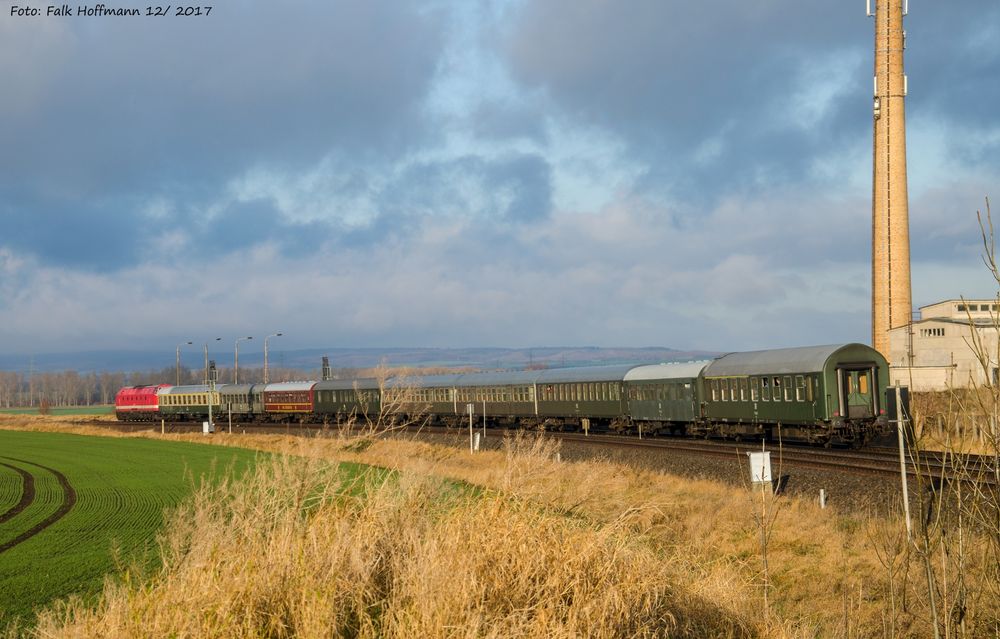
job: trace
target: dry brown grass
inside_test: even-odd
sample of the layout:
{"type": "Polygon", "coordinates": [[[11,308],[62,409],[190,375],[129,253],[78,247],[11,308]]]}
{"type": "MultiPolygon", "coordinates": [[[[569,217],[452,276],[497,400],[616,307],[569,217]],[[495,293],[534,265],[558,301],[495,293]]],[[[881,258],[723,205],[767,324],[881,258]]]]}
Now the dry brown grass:
{"type": "MultiPolygon", "coordinates": [[[[768,552],[772,588],[769,615],[763,608],[759,534],[751,514],[760,502],[746,491],[605,462],[559,463],[553,441],[528,437],[508,439],[501,451],[476,452],[399,438],[369,440],[364,446],[343,438],[294,438],[272,435],[167,435],[166,437],[294,454],[252,482],[198,495],[166,531],[167,560],[160,574],[111,586],[97,612],[75,607],[42,618],[38,636],[698,636],[814,637],[927,636],[917,578],[899,587],[880,561],[874,540],[899,528],[898,520],[857,516],[782,497],[771,505],[778,511],[768,552]],[[333,501],[303,519],[296,506],[299,494],[329,494],[339,487],[327,464],[332,461],[353,461],[395,469],[399,483],[371,487],[364,501],[333,501]],[[487,495],[472,500],[444,498],[440,481],[444,476],[489,488],[487,495]],[[885,610],[905,593],[909,610],[885,610]]],[[[54,419],[0,419],[2,426],[104,434],[103,429],[74,427],[54,419]]]]}
{"type": "Polygon", "coordinates": [[[36,636],[89,637],[336,637],[658,637],[695,630],[731,635],[733,623],[719,617],[702,617],[703,609],[673,592],[672,573],[647,538],[634,532],[628,513],[611,522],[599,524],[571,518],[498,493],[481,496],[458,496],[440,481],[408,474],[384,482],[370,476],[362,498],[342,497],[342,479],[331,463],[317,458],[280,456],[246,481],[202,490],[170,519],[162,544],[164,565],[157,575],[109,582],[100,605],[93,611],[73,601],[39,617],[36,636]]]}

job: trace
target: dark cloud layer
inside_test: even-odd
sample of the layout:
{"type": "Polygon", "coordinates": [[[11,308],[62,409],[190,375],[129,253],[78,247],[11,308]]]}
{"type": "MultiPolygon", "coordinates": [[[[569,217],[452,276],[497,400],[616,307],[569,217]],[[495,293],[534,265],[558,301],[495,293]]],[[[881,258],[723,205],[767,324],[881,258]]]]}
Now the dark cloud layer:
{"type": "MultiPolygon", "coordinates": [[[[70,343],[128,324],[119,339],[155,341],[205,332],[250,334],[279,327],[308,347],[323,342],[381,345],[653,344],[721,350],[865,339],[868,332],[872,31],[862,2],[678,2],[674,0],[507,0],[470,5],[460,0],[401,3],[385,0],[246,1],[195,20],[15,20],[0,16],[0,204],[0,341],[70,343]]],[[[980,247],[974,213],[1000,176],[1000,82],[1000,8],[991,0],[961,4],[913,2],[907,19],[912,233],[915,297],[991,294],[975,275],[980,247]]]]}
{"type": "MultiPolygon", "coordinates": [[[[252,3],[217,7],[210,17],[184,20],[89,21],[84,19],[8,22],[0,53],[15,60],[31,40],[52,44],[27,61],[33,75],[26,78],[17,64],[0,64],[0,84],[16,91],[19,84],[31,89],[0,106],[0,195],[18,219],[31,219],[50,235],[65,227],[80,232],[65,236],[64,242],[103,240],[110,229],[128,229],[128,219],[141,223],[128,203],[165,194],[181,209],[202,207],[216,197],[226,181],[257,165],[266,164],[288,170],[303,170],[331,151],[366,159],[392,157],[422,139],[419,106],[432,79],[441,43],[438,15],[387,1],[252,3]]],[[[25,230],[13,241],[51,259],[59,242],[25,230]]],[[[128,250],[96,262],[82,249],[73,261],[101,266],[108,260],[131,264],[128,250]]]]}
{"type": "MultiPolygon", "coordinates": [[[[558,110],[613,131],[628,140],[629,152],[651,164],[647,187],[670,185],[682,198],[695,201],[741,189],[786,184],[809,178],[810,159],[836,154],[870,135],[871,58],[873,21],[865,16],[863,4],[774,2],[712,3],[641,0],[627,4],[568,0],[545,0],[523,4],[504,47],[515,77],[528,86],[545,90],[558,110]],[[819,117],[804,127],[797,124],[810,106],[799,101],[801,93],[818,100],[826,83],[838,80],[839,64],[853,64],[848,85],[829,97],[819,117]],[[698,152],[714,137],[719,143],[719,154],[707,161],[698,152]]],[[[969,82],[968,78],[996,77],[1000,60],[997,32],[976,47],[969,43],[983,38],[983,24],[997,24],[998,8],[982,0],[956,7],[946,3],[915,3],[907,22],[911,45],[908,51],[908,71],[915,90],[907,106],[913,113],[932,109],[961,122],[965,112],[984,123],[991,120],[1000,83],[969,82]],[[959,74],[953,67],[971,64],[959,74]]]]}

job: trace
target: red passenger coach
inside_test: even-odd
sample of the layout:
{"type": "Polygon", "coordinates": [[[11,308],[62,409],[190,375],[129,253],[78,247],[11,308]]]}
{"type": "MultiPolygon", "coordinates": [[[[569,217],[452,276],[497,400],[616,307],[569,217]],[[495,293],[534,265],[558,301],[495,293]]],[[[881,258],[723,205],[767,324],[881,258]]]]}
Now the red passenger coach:
{"type": "Polygon", "coordinates": [[[263,392],[264,411],[272,418],[278,420],[288,420],[300,415],[307,415],[313,413],[313,407],[315,380],[305,382],[293,382],[275,383],[266,385],[263,392]]]}
{"type": "Polygon", "coordinates": [[[124,421],[144,421],[158,418],[159,413],[158,392],[161,388],[166,388],[171,386],[166,384],[150,385],[124,387],[119,390],[115,397],[115,410],[117,419],[124,421]]]}

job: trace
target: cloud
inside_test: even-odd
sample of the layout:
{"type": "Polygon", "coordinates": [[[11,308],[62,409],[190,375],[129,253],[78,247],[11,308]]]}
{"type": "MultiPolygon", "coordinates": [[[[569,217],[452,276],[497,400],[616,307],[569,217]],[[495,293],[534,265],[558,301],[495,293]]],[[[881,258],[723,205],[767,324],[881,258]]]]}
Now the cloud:
{"type": "MultiPolygon", "coordinates": [[[[766,202],[728,201],[682,229],[675,223],[673,212],[640,197],[622,199],[596,213],[557,211],[527,223],[497,227],[489,220],[458,215],[421,216],[404,233],[388,230],[378,243],[323,242],[312,251],[292,251],[276,243],[237,238],[232,245],[168,267],[149,263],[112,273],[90,274],[54,266],[28,269],[14,306],[0,312],[0,340],[23,344],[29,335],[44,335],[53,347],[73,340],[51,309],[74,316],[73,335],[100,335],[106,342],[144,348],[192,334],[254,333],[276,325],[288,333],[287,345],[347,344],[361,346],[416,344],[435,346],[483,345],[520,346],[537,344],[660,345],[726,350],[867,338],[867,255],[850,247],[866,212],[844,215],[846,201],[816,200],[808,214],[830,222],[817,228],[795,204],[797,193],[766,202]]],[[[264,224],[274,213],[267,203],[255,203],[257,215],[264,224]]],[[[238,216],[216,218],[212,224],[228,225],[238,216]]]]}
{"type": "MultiPolygon", "coordinates": [[[[217,7],[212,15],[195,20],[4,20],[3,30],[13,37],[0,45],[9,54],[0,65],[0,82],[14,98],[0,106],[0,197],[8,206],[9,215],[64,238],[57,240],[26,231],[13,241],[15,246],[52,260],[73,241],[106,237],[109,249],[98,256],[82,245],[67,262],[101,268],[135,264],[135,253],[109,236],[113,228],[121,236],[153,200],[166,203],[181,215],[201,216],[221,195],[220,186],[258,165],[279,166],[289,172],[307,170],[332,151],[367,159],[392,157],[419,143],[430,132],[420,126],[422,103],[434,74],[441,43],[440,13],[378,0],[370,2],[301,2],[279,7],[267,2],[246,2],[237,7],[217,7]],[[36,47],[36,39],[53,46],[36,47]],[[61,233],[60,228],[83,233],[61,233]]],[[[163,231],[153,218],[149,232],[163,231]]]]}
{"type": "MultiPolygon", "coordinates": [[[[298,345],[657,345],[725,350],[869,339],[872,22],[860,10],[832,3],[677,3],[652,0],[433,1],[405,6],[385,0],[326,3],[305,0],[287,5],[249,1],[200,21],[0,21],[0,80],[11,95],[0,104],[0,295],[0,340],[27,349],[87,346],[155,348],[198,334],[254,334],[278,326],[298,345]]],[[[983,276],[975,215],[1000,175],[996,113],[999,9],[979,0],[964,8],[922,4],[907,17],[907,49],[911,238],[916,303],[962,294],[991,296],[995,284],[983,276]]]]}
{"type": "MultiPolygon", "coordinates": [[[[515,79],[533,91],[544,91],[551,101],[550,111],[603,129],[623,140],[628,154],[648,168],[639,186],[650,193],[666,193],[702,207],[736,190],[766,190],[805,181],[827,189],[853,179],[852,159],[859,141],[870,144],[871,48],[872,20],[837,3],[680,3],[638,0],[623,10],[619,4],[597,1],[543,0],[520,5],[503,46],[515,79]]],[[[961,124],[969,130],[961,145],[964,150],[976,148],[972,138],[994,128],[997,84],[982,81],[997,75],[1000,58],[990,46],[996,30],[986,26],[999,9],[982,0],[957,10],[949,5],[915,5],[905,22],[910,35],[906,61],[911,85],[908,113],[961,124]]],[[[974,159],[997,168],[998,153],[974,159]]],[[[911,157],[926,153],[920,147],[911,147],[911,157]]]]}

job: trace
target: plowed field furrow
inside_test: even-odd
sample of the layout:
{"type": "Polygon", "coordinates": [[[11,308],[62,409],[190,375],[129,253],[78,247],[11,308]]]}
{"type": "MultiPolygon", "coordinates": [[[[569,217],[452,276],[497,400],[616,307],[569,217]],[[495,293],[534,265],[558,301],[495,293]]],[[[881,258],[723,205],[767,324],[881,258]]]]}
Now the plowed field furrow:
{"type": "Polygon", "coordinates": [[[44,520],[56,512],[63,500],[63,493],[56,477],[51,473],[39,468],[4,458],[6,462],[21,468],[32,476],[33,498],[24,508],[9,518],[0,523],[0,546],[4,546],[10,541],[44,520]]]}
{"type": "Polygon", "coordinates": [[[54,469],[42,465],[13,458],[6,458],[18,462],[34,465],[53,474],[56,478],[62,491],[62,500],[55,512],[5,543],[0,543],[0,553],[2,553],[39,533],[53,524],[66,515],[76,503],[77,499],[76,492],[64,474],[54,469]]]}
{"type": "MultiPolygon", "coordinates": [[[[0,462],[0,466],[7,468],[20,477],[19,495],[17,501],[4,508],[3,506],[7,500],[5,499],[0,500],[0,524],[1,524],[13,518],[25,510],[35,500],[35,493],[34,478],[29,472],[10,464],[0,462]]],[[[6,481],[0,482],[4,486],[15,486],[19,482],[15,481],[6,481]]],[[[5,489],[3,493],[5,497],[7,493],[5,489]]],[[[14,494],[13,489],[9,494],[14,494]]]]}
{"type": "Polygon", "coordinates": [[[93,437],[64,434],[0,430],[0,473],[0,517],[23,499],[26,507],[0,522],[0,624],[18,618],[30,623],[31,611],[72,593],[90,598],[100,591],[106,574],[138,558],[156,562],[155,537],[162,524],[164,511],[180,503],[202,479],[218,481],[231,469],[244,472],[254,461],[256,452],[180,442],[93,437]],[[33,477],[34,500],[23,498],[24,475],[9,468],[18,467],[33,477]]]}

